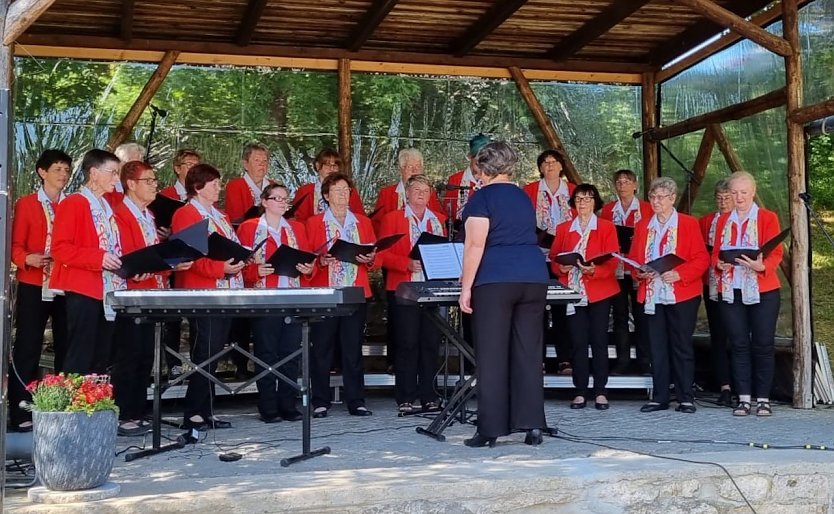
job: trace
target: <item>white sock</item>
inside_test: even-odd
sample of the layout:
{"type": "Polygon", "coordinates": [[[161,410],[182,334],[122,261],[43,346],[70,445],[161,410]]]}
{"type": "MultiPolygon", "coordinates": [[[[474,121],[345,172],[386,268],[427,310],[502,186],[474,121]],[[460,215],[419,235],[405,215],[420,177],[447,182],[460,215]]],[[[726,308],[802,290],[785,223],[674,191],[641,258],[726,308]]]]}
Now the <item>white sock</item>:
{"type": "Polygon", "coordinates": [[[751,399],[751,395],[739,395],[739,402],[745,402],[750,403],[751,399]]]}

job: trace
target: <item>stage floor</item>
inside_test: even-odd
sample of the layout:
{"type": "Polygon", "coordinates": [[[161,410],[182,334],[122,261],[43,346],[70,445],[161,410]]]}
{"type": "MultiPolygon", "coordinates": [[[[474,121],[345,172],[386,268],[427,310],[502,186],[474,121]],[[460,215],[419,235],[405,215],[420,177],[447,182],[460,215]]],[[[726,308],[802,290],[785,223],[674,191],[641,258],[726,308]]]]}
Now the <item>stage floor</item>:
{"type": "MultiPolygon", "coordinates": [[[[279,460],[300,453],[301,422],[265,424],[258,420],[253,398],[223,399],[217,404],[217,412],[233,423],[235,428],[208,432],[199,443],[148,458],[125,463],[123,454],[117,458],[111,479],[122,486],[120,497],[88,505],[54,506],[29,504],[23,491],[6,490],[6,505],[19,512],[193,512],[205,509],[218,512],[269,512],[287,510],[316,512],[377,511],[501,512],[515,505],[519,511],[539,512],[533,506],[547,507],[543,511],[571,512],[594,490],[576,480],[586,480],[598,484],[636,480],[658,485],[664,477],[705,484],[711,479],[727,485],[715,485],[715,495],[739,509],[742,500],[720,487],[732,487],[723,471],[714,466],[657,459],[646,454],[725,464],[759,504],[758,512],[780,512],[763,507],[785,504],[776,496],[778,476],[809,474],[827,481],[818,487],[830,496],[834,485],[834,453],[800,449],[804,444],[834,446],[834,410],[823,408],[802,411],[775,404],[772,418],[733,418],[730,410],[701,402],[695,415],[668,411],[646,414],[638,412],[641,401],[612,398],[609,411],[568,409],[568,398],[546,400],[547,423],[559,430],[559,438],[547,438],[539,448],[523,445],[523,433],[500,439],[496,448],[467,448],[462,442],[476,430],[472,425],[454,424],[445,431],[446,443],[416,433],[414,428],[427,426],[431,420],[418,416],[398,417],[391,397],[370,397],[367,406],[375,412],[371,417],[350,417],[344,405],[335,405],[327,418],[313,420],[313,449],[329,445],[331,453],[282,469],[279,460]],[[233,451],[244,456],[237,462],[221,462],[217,456],[233,451]],[[542,494],[551,489],[550,496],[538,498],[525,488],[529,485],[542,494]],[[750,443],[767,444],[771,449],[754,448],[750,443]],[[755,481],[767,476],[767,487],[755,481]]],[[[656,503],[625,491],[610,497],[601,512],[619,512],[618,501],[632,508],[647,500],[648,513],[656,503]]],[[[150,445],[149,437],[118,438],[118,451],[134,446],[150,445]]],[[[710,491],[698,485],[698,492],[669,493],[693,501],[710,491]]],[[[182,430],[163,426],[163,435],[174,439],[182,430]]],[[[796,497],[811,502],[811,492],[796,497]]],[[[171,410],[169,419],[177,420],[178,411],[171,410]]]]}

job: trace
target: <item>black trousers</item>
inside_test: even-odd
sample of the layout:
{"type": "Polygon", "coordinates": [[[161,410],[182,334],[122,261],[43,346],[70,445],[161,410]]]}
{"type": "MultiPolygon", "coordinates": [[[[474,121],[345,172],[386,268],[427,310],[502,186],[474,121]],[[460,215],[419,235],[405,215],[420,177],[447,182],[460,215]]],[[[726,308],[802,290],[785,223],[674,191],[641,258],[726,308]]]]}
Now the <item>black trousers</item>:
{"type": "Polygon", "coordinates": [[[704,302],[710,333],[710,354],[712,366],[713,377],[718,387],[731,384],[730,367],[730,347],[725,325],[722,319],[720,309],[720,301],[714,301],[709,299],[709,295],[708,286],[704,286],[704,302]]]}
{"type": "Polygon", "coordinates": [[[437,394],[434,387],[434,381],[438,368],[438,353],[441,336],[440,331],[424,312],[422,308],[415,306],[394,304],[392,307],[395,312],[396,325],[393,325],[396,349],[395,374],[395,397],[398,404],[407,402],[412,404],[418,397],[423,404],[437,400],[437,394]]]}
{"type": "Polygon", "coordinates": [[[64,371],[68,373],[90,374],[95,373],[103,374],[107,372],[111,362],[114,327],[115,323],[105,319],[102,301],[76,293],[66,292],[66,302],[68,338],[67,349],[64,366],[64,371]]]}
{"type": "Polygon", "coordinates": [[[386,361],[388,365],[396,367],[396,354],[397,350],[396,339],[397,338],[396,329],[399,323],[396,319],[396,299],[394,291],[386,291],[386,316],[388,321],[386,329],[386,361]]]}
{"type": "Polygon", "coordinates": [[[626,276],[622,279],[619,279],[620,293],[612,299],[612,313],[613,329],[617,351],[617,366],[622,367],[628,366],[630,362],[630,348],[631,344],[629,328],[629,311],[633,318],[635,330],[635,339],[638,363],[642,370],[647,370],[651,361],[651,353],[646,331],[642,304],[637,301],[637,291],[633,286],[633,282],[630,276],[626,276]]]}
{"type": "Polygon", "coordinates": [[[311,368],[311,379],[313,407],[331,407],[330,377],[329,373],[335,347],[338,343],[341,349],[342,372],[345,400],[349,409],[353,410],[364,405],[364,374],[361,345],[364,333],[367,311],[367,304],[363,304],[350,316],[329,317],[311,326],[312,351],[311,368]]]}
{"type": "Polygon", "coordinates": [[[31,401],[31,396],[24,387],[33,380],[39,378],[39,366],[43,343],[43,336],[48,318],[52,318],[53,345],[55,353],[55,372],[61,371],[66,350],[67,326],[65,297],[57,296],[50,302],[41,301],[41,287],[24,283],[18,283],[16,298],[16,335],[12,349],[12,361],[15,369],[9,371],[8,387],[9,391],[10,421],[13,426],[31,420],[31,413],[19,407],[21,401],[31,401]]]}
{"type": "Polygon", "coordinates": [[[732,304],[720,302],[721,314],[732,349],[732,369],[737,394],[765,398],[769,398],[773,382],[775,363],[774,337],[780,305],[780,293],[778,289],[761,294],[759,303],[751,305],[742,304],[741,289],[734,291],[734,300],[732,304]]]}
{"type": "MultiPolygon", "coordinates": [[[[233,342],[246,351],[251,351],[252,333],[252,326],[250,318],[233,318],[231,321],[231,327],[229,335],[229,343],[233,342]]],[[[229,354],[229,359],[236,366],[238,374],[246,372],[249,360],[245,355],[235,350],[229,354]]]]}
{"type": "MultiPolygon", "coordinates": [[[[201,363],[222,350],[228,340],[231,323],[231,318],[215,317],[199,317],[192,320],[191,327],[196,331],[194,344],[191,353],[191,357],[195,364],[201,363]]],[[[195,373],[190,376],[184,402],[184,415],[186,419],[196,415],[200,416],[205,420],[211,418],[214,392],[214,385],[203,374],[195,373]]],[[[207,371],[214,376],[216,371],[217,360],[213,360],[207,367],[207,371]]]]}
{"type": "Polygon", "coordinates": [[[532,429],[545,427],[543,382],[541,370],[542,322],[546,297],[547,284],[495,283],[474,287],[472,295],[472,327],[476,345],[478,401],[478,432],[485,437],[496,437],[508,434],[513,429],[532,429]]]}
{"type": "MultiPolygon", "coordinates": [[[[297,323],[286,324],[283,316],[253,318],[251,322],[254,339],[254,355],[269,365],[274,365],[300,348],[301,342],[301,325],[297,323]]],[[[297,393],[290,385],[270,373],[257,380],[257,386],[259,394],[258,403],[259,413],[266,418],[284,414],[295,410],[297,393]]],[[[299,355],[278,368],[278,372],[297,383],[299,372],[299,355]]],[[[256,375],[265,369],[260,366],[256,365],[256,375]]]]}
{"type": "Polygon", "coordinates": [[[576,311],[573,315],[566,316],[574,352],[573,357],[573,368],[572,378],[577,395],[588,397],[589,376],[592,370],[594,380],[593,395],[605,395],[608,378],[608,317],[611,306],[611,299],[606,299],[581,307],[575,307],[576,311]],[[588,349],[590,345],[593,359],[588,358],[588,349]]]}
{"type": "Polygon", "coordinates": [[[132,318],[117,316],[115,323],[115,339],[118,343],[114,345],[114,358],[111,382],[113,386],[115,402],[119,408],[119,420],[139,420],[144,417],[147,400],[147,390],[154,359],[154,325],[148,323],[136,324],[132,318]]]}
{"type": "Polygon", "coordinates": [[[692,389],[694,377],[694,349],[692,340],[701,298],[699,296],[689,300],[670,305],[655,305],[655,314],[646,316],[646,326],[651,347],[653,376],[653,401],[660,403],[668,403],[670,398],[669,387],[673,379],[678,401],[682,403],[694,401],[692,389]]]}

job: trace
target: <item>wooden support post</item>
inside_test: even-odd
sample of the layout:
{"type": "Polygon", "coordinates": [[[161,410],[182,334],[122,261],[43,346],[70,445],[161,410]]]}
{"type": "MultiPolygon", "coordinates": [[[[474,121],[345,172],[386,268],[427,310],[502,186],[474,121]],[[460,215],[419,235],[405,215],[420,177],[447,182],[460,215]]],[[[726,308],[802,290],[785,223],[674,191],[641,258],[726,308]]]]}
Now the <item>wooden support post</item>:
{"type": "Polygon", "coordinates": [[[116,128],[113,134],[107,144],[107,148],[111,151],[124,142],[132,132],[137,122],[159,88],[179,55],[179,51],[168,51],[164,55],[157,68],[146,84],[136,100],[127,113],[122,121],[116,128]]]}
{"type": "Polygon", "coordinates": [[[766,49],[781,56],[787,57],[791,53],[790,45],[783,39],[768,32],[764,29],[750,22],[710,0],[675,0],[679,3],[687,6],[716,23],[729,29],[757,43],[766,49]]]}
{"type": "MultiPolygon", "coordinates": [[[[814,365],[812,357],[812,335],[809,286],[809,241],[807,212],[798,195],[806,190],[805,139],[802,125],[787,117],[788,191],[791,231],[791,252],[792,312],[794,356],[793,369],[793,405],[797,408],[813,408],[812,383],[812,370],[814,365]]],[[[785,59],[787,100],[787,113],[793,113],[802,106],[803,86],[797,0],[783,0],[783,33],[792,51],[785,59]]]]}
{"type": "Polygon", "coordinates": [[[694,176],[690,177],[686,187],[680,196],[677,210],[684,213],[689,213],[699,191],[701,185],[705,176],[715,143],[714,132],[708,128],[704,132],[692,170],[694,176]]]}
{"type": "Polygon", "coordinates": [[[349,59],[339,59],[338,68],[338,109],[339,151],[342,161],[343,167],[342,171],[351,176],[352,150],[351,107],[351,63],[349,59]]]}
{"type": "Polygon", "coordinates": [[[516,67],[510,67],[509,70],[522,97],[531,111],[538,125],[544,136],[549,147],[559,151],[563,154],[565,162],[565,169],[563,170],[568,180],[576,184],[582,183],[582,180],[559,137],[548,116],[539,101],[520,68],[516,67]]]}
{"type": "MultiPolygon", "coordinates": [[[[657,126],[656,98],[656,85],[654,73],[644,73],[642,76],[641,99],[641,109],[642,113],[641,122],[642,131],[645,132],[657,126]]],[[[644,197],[648,197],[649,188],[652,181],[659,176],[659,144],[644,135],[642,139],[643,161],[643,179],[644,197]]]]}
{"type": "Polygon", "coordinates": [[[736,104],[687,119],[674,124],[652,130],[645,136],[655,140],[663,140],[693,132],[703,129],[712,124],[736,120],[751,116],[785,104],[785,88],[780,88],[750,100],[736,104]]]}
{"type": "Polygon", "coordinates": [[[4,11],[4,18],[5,30],[3,36],[3,45],[12,45],[26,30],[33,23],[56,1],[54,0],[17,0],[10,5],[7,11],[4,11]]]}
{"type": "Polygon", "coordinates": [[[709,126],[707,130],[711,131],[720,151],[722,154],[731,172],[742,171],[744,168],[738,156],[732,147],[723,130],[720,124],[714,124],[709,126]]]}
{"type": "Polygon", "coordinates": [[[827,98],[828,99],[813,105],[799,108],[790,113],[790,121],[802,125],[834,115],[834,97],[827,98]]]}

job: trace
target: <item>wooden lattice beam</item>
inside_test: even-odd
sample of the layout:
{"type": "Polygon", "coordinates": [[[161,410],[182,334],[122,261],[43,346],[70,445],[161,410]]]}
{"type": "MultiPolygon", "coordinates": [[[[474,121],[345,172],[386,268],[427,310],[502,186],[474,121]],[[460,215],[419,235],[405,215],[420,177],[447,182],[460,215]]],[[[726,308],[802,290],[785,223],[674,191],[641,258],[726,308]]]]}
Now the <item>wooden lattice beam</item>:
{"type": "Polygon", "coordinates": [[[692,175],[687,177],[688,179],[687,184],[683,192],[679,197],[679,202],[677,208],[679,212],[689,213],[699,191],[701,185],[705,176],[715,143],[714,134],[712,130],[708,129],[704,132],[694,164],[693,163],[692,175]]]}
{"type": "Polygon", "coordinates": [[[593,19],[588,22],[554,46],[548,53],[549,57],[557,61],[565,60],[573,56],[583,48],[607,32],[648,3],[651,0],[634,0],[632,1],[615,1],[608,7],[593,19]]]}
{"type": "Polygon", "coordinates": [[[395,6],[399,0],[376,0],[373,5],[366,13],[351,36],[346,46],[349,51],[354,52],[358,51],[367,41],[373,33],[395,6]]]}
{"type": "Polygon", "coordinates": [[[528,1],[526,0],[496,0],[492,7],[472,25],[467,30],[450,48],[451,53],[457,57],[463,57],[472,50],[508,19],[528,1]]]}

